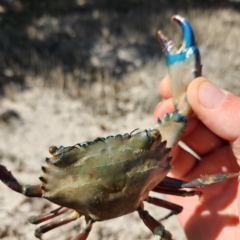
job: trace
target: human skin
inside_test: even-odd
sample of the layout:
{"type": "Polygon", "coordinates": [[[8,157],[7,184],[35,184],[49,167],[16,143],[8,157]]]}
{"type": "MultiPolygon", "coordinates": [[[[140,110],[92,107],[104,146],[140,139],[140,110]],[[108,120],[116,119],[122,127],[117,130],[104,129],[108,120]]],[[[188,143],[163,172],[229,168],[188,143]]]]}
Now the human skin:
{"type": "MultiPolygon", "coordinates": [[[[193,80],[188,87],[187,92],[187,97],[188,101],[196,115],[189,123],[189,125],[181,139],[201,157],[201,162],[178,146],[174,147],[172,164],[174,167],[169,176],[187,181],[203,176],[221,173],[235,173],[239,172],[240,168],[240,98],[227,91],[219,89],[212,84],[205,78],[200,77],[193,80]]],[[[188,197],[168,196],[169,200],[184,207],[183,212],[177,216],[184,229],[189,240],[213,240],[218,239],[223,240],[232,239],[240,239],[240,226],[239,222],[240,216],[240,186],[237,177],[215,185],[210,186],[200,189],[204,194],[200,197],[188,197]]],[[[169,82],[170,82],[168,75],[162,81],[159,88],[160,93],[165,100],[159,103],[154,113],[154,117],[156,122],[158,117],[162,118],[165,113],[174,111],[169,82]]]]}

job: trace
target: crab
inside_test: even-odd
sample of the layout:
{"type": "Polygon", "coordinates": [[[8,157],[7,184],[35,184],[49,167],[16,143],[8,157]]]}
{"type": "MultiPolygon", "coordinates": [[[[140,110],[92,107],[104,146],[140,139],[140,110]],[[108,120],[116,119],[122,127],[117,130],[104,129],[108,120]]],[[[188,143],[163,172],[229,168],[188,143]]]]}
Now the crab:
{"type": "Polygon", "coordinates": [[[183,209],[181,206],[167,201],[149,196],[150,191],[174,195],[185,196],[201,195],[200,191],[192,190],[188,191],[184,188],[200,188],[223,181],[229,178],[237,177],[240,173],[220,174],[203,177],[187,182],[166,176],[171,169],[171,150],[179,140],[193,114],[186,97],[186,90],[189,83],[196,77],[201,76],[201,67],[199,51],[195,44],[193,31],[188,21],[180,16],[176,15],[171,18],[181,26],[183,33],[183,42],[180,49],[176,50],[172,43],[159,31],[158,36],[165,55],[171,83],[172,93],[176,111],[171,114],[166,113],[163,119],[159,119],[156,125],[148,130],[133,133],[106,137],[66,147],[50,146],[49,153],[53,156],[46,159],[46,165],[42,167],[42,174],[39,178],[41,183],[37,185],[21,185],[5,166],[0,165],[0,180],[11,189],[28,197],[44,198],[60,206],[59,208],[36,217],[32,217],[28,220],[35,225],[65,214],[61,220],[53,220],[37,228],[34,235],[41,239],[43,234],[55,228],[68,223],[84,216],[86,221],[86,225],[75,239],[86,240],[94,222],[111,219],[137,211],[140,217],[153,234],[158,235],[163,240],[172,240],[172,234],[165,229],[161,222],[153,218],[144,208],[144,201],[171,210],[169,216],[180,213],[183,209]]]}

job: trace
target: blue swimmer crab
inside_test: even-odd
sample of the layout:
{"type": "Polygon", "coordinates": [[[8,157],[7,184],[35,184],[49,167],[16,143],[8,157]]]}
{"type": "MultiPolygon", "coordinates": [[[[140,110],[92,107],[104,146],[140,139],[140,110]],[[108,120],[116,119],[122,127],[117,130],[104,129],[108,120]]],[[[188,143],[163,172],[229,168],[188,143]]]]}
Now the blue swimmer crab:
{"type": "Polygon", "coordinates": [[[161,222],[154,219],[144,208],[143,201],[171,210],[170,215],[179,213],[184,209],[179,205],[149,196],[149,191],[182,196],[202,195],[200,191],[191,191],[181,190],[185,188],[199,188],[220,182],[239,175],[238,173],[228,174],[220,174],[203,177],[188,182],[168,177],[168,173],[171,169],[171,150],[178,141],[193,113],[186,99],[186,89],[189,83],[196,77],[201,75],[201,67],[199,51],[195,44],[193,31],[188,21],[177,15],[171,18],[181,26],[183,33],[183,42],[181,48],[177,51],[171,42],[159,31],[158,36],[165,55],[171,82],[172,93],[176,110],[170,116],[167,112],[162,120],[158,119],[158,123],[151,129],[135,133],[98,138],[93,141],[85,142],[66,147],[50,146],[49,151],[52,157],[46,159],[46,165],[42,167],[42,174],[39,178],[42,183],[37,185],[21,185],[7,168],[0,164],[0,178],[4,184],[13,190],[26,196],[44,198],[61,206],[53,211],[29,219],[31,223],[36,224],[43,222],[65,213],[67,215],[59,220],[52,221],[37,228],[34,235],[39,239],[46,232],[84,216],[86,221],[86,225],[75,239],[86,240],[94,222],[115,218],[136,211],[147,227],[162,240],[172,240],[171,233],[165,229],[161,222]]]}

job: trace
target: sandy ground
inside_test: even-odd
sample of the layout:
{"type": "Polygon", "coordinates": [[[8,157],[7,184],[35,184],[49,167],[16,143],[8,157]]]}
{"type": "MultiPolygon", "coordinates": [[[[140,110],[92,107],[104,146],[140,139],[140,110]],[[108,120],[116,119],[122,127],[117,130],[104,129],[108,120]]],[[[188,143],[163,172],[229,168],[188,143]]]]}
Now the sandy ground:
{"type": "MultiPolygon", "coordinates": [[[[176,36],[175,28],[170,27],[169,19],[176,9],[161,9],[161,14],[149,8],[139,9],[122,16],[119,12],[107,13],[95,10],[86,15],[72,14],[55,17],[49,13],[38,19],[33,19],[25,29],[30,40],[26,45],[34,43],[39,49],[40,54],[33,51],[33,55],[26,57],[23,49],[16,47],[6,47],[12,38],[2,34],[4,50],[0,56],[0,60],[5,59],[3,69],[0,73],[0,84],[7,82],[0,90],[5,93],[5,97],[0,99],[0,163],[6,165],[17,177],[21,183],[38,184],[38,180],[45,157],[49,156],[48,149],[51,145],[60,145],[67,146],[84,141],[115,134],[129,132],[137,128],[141,130],[154,126],[152,112],[159,99],[157,87],[160,79],[166,74],[165,62],[160,56],[155,54],[159,49],[155,39],[156,32],[159,27],[159,22],[164,19],[165,24],[161,24],[167,35],[176,36]],[[73,53],[76,48],[83,59],[87,53],[88,62],[95,68],[108,69],[119,81],[113,83],[100,71],[97,81],[83,87],[74,85],[79,78],[86,80],[83,76],[88,75],[76,66],[82,62],[76,62],[71,73],[67,71],[64,61],[60,63],[62,50],[64,59],[70,56],[64,47],[73,53]],[[58,36],[58,47],[56,56],[44,52],[47,47],[53,32],[53,37],[58,36]],[[122,33],[111,36],[111,27],[122,33]],[[80,35],[82,41],[78,47],[75,37],[80,35]],[[23,87],[15,84],[24,81],[24,91],[19,91],[23,87]],[[101,25],[101,31],[95,30],[96,23],[101,25]],[[8,53],[14,55],[9,61],[6,57],[8,53]],[[145,21],[140,24],[138,20],[144,17],[145,21]],[[94,19],[94,24],[89,21],[89,16],[94,19]],[[145,31],[136,31],[141,26],[145,31]],[[41,60],[41,50],[45,57],[41,60]],[[66,42],[64,33],[69,37],[66,42]],[[66,83],[74,87],[67,88],[66,83]],[[7,84],[12,80],[16,83],[7,84]],[[113,20],[113,26],[108,25],[113,20]],[[118,26],[124,26],[120,31],[118,26]]],[[[179,7],[178,12],[190,20],[195,30],[201,54],[203,66],[203,72],[214,84],[240,95],[239,71],[240,59],[239,39],[240,33],[239,27],[240,21],[239,12],[233,8],[226,9],[202,10],[194,9],[189,11],[179,7]]],[[[34,239],[34,231],[37,227],[27,222],[28,217],[40,214],[54,208],[52,204],[42,199],[28,199],[0,184],[0,238],[7,240],[27,240],[34,239]]],[[[140,220],[137,214],[133,213],[120,218],[95,224],[89,238],[90,240],[103,239],[117,240],[156,239],[140,220]]],[[[81,219],[44,235],[43,239],[70,239],[75,236],[83,225],[81,219]]],[[[174,216],[164,222],[166,229],[172,232],[174,239],[181,240],[187,239],[174,216]]],[[[162,217],[168,212],[157,207],[146,204],[146,207],[157,220],[162,217]]]]}
{"type": "MultiPolygon", "coordinates": [[[[40,174],[40,167],[44,162],[44,157],[50,155],[47,151],[48,147],[52,145],[70,145],[87,140],[91,140],[99,136],[105,136],[119,133],[130,132],[137,127],[141,129],[150,128],[153,124],[153,119],[151,115],[135,113],[128,114],[126,117],[112,119],[106,116],[100,118],[87,111],[81,100],[72,100],[51,90],[47,90],[43,92],[38,89],[17,94],[14,102],[6,99],[2,103],[2,107],[16,111],[19,115],[19,120],[13,117],[8,124],[1,128],[0,139],[5,139],[1,143],[0,151],[1,157],[1,163],[7,166],[18,177],[20,182],[34,184],[38,183],[38,177],[40,174]],[[10,148],[12,151],[5,151],[10,148]]],[[[2,239],[33,239],[33,232],[36,227],[27,222],[28,217],[35,215],[53,208],[52,204],[44,200],[38,199],[29,200],[22,204],[25,198],[17,193],[12,192],[7,188],[1,184],[0,187],[1,194],[0,201],[0,215],[2,239]],[[5,230],[5,237],[3,233],[5,230]]],[[[94,224],[93,231],[88,239],[158,239],[158,237],[154,237],[144,225],[139,218],[137,214],[133,213],[123,217],[109,221],[94,224]]],[[[43,239],[65,239],[75,234],[79,228],[79,220],[68,226],[59,229],[46,234],[43,239]],[[70,232],[73,227],[74,231],[70,232]]],[[[167,229],[171,231],[176,239],[186,239],[174,216],[164,223],[167,229]]],[[[167,211],[146,204],[146,208],[157,218],[163,217],[167,211]]]]}

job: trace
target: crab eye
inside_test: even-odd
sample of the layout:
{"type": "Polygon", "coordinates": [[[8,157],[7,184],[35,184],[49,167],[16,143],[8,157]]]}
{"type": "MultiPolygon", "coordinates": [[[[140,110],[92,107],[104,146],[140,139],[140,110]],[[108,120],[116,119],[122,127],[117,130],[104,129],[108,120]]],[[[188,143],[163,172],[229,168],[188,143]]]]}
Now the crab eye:
{"type": "Polygon", "coordinates": [[[148,134],[151,139],[155,141],[156,140],[158,139],[160,135],[159,130],[155,129],[152,129],[148,131],[148,134]]]}
{"type": "Polygon", "coordinates": [[[49,153],[53,155],[58,149],[56,146],[51,146],[49,149],[49,153]]]}

